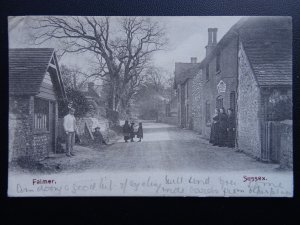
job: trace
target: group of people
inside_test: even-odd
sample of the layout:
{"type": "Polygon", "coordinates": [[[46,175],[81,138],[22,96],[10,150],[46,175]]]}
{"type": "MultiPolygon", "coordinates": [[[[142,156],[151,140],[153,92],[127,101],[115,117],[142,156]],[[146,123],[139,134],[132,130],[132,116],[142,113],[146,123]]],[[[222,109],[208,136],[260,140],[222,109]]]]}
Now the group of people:
{"type": "Polygon", "coordinates": [[[210,139],[210,143],[215,146],[225,147],[229,147],[231,148],[235,147],[235,138],[236,130],[235,117],[232,109],[230,107],[227,111],[227,115],[224,108],[219,108],[221,109],[215,108],[215,113],[212,119],[211,132],[210,139]]]}
{"type": "Polygon", "coordinates": [[[124,125],[123,126],[123,131],[124,141],[127,143],[129,139],[132,142],[134,142],[134,138],[135,136],[140,139],[139,140],[138,142],[141,142],[141,140],[143,137],[143,129],[142,124],[140,121],[139,124],[137,131],[135,131],[135,123],[133,122],[131,122],[130,126],[128,120],[126,120],[124,125]]]}

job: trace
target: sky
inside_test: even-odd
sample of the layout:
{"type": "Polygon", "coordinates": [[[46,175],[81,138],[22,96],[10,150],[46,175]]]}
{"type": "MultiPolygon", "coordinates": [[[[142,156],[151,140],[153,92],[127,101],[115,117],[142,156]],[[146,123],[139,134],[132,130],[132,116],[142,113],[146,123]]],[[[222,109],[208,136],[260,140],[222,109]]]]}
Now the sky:
{"type": "MultiPolygon", "coordinates": [[[[197,57],[197,61],[199,62],[203,60],[205,56],[205,47],[208,41],[208,28],[218,28],[217,37],[218,42],[224,35],[241,17],[231,16],[212,17],[208,16],[190,17],[187,16],[183,17],[179,17],[153,17],[155,20],[160,22],[166,29],[166,35],[169,40],[169,43],[165,50],[157,52],[153,54],[153,63],[154,65],[163,69],[168,73],[174,74],[175,62],[190,62],[190,57],[197,57]]],[[[11,17],[8,19],[9,27],[9,48],[30,47],[50,47],[59,48],[56,42],[51,42],[38,46],[33,46],[29,41],[33,31],[31,30],[29,25],[31,18],[22,16],[20,17],[11,17]]],[[[89,57],[82,57],[82,54],[70,55],[72,54],[67,54],[60,59],[59,64],[63,64],[85,68],[89,60],[89,57]]]]}

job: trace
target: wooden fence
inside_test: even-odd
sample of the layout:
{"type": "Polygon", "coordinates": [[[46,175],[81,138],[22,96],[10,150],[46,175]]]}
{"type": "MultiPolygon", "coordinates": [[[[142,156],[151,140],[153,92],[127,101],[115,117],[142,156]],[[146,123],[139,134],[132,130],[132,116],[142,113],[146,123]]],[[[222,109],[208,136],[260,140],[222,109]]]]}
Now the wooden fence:
{"type": "Polygon", "coordinates": [[[283,149],[282,150],[281,140],[282,142],[282,137],[281,137],[284,132],[284,127],[282,123],[277,121],[266,121],[262,126],[262,160],[267,161],[278,163],[280,162],[283,149]]]}

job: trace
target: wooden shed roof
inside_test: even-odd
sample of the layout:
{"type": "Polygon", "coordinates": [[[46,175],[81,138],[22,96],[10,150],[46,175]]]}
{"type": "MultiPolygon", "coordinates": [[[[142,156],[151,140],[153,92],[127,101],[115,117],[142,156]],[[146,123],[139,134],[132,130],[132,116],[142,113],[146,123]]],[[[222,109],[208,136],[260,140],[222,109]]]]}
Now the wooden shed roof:
{"type": "Polygon", "coordinates": [[[65,96],[64,87],[63,87],[59,69],[56,58],[55,53],[53,48],[16,48],[14,49],[9,49],[9,93],[17,95],[27,95],[25,94],[33,95],[38,94],[42,82],[46,73],[51,62],[57,67],[57,80],[59,84],[61,93],[64,98],[65,96]]]}

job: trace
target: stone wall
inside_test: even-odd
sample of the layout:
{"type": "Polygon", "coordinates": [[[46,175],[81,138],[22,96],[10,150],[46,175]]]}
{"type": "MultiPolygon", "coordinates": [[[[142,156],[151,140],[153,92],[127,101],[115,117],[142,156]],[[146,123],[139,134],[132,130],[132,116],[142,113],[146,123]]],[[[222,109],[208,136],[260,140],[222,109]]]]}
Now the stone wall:
{"type": "Polygon", "coordinates": [[[40,160],[45,158],[45,157],[49,156],[51,146],[49,145],[50,133],[48,132],[44,133],[38,133],[33,135],[32,148],[29,156],[32,158],[36,160],[40,160]]]}
{"type": "Polygon", "coordinates": [[[177,126],[180,127],[181,125],[181,85],[179,84],[177,84],[176,94],[177,100],[178,98],[177,103],[177,126]]]}
{"type": "Polygon", "coordinates": [[[93,133],[94,132],[96,127],[100,127],[100,130],[104,137],[108,136],[109,128],[109,122],[107,119],[101,118],[87,117],[83,117],[85,118],[77,118],[77,122],[78,134],[82,142],[81,144],[88,144],[93,141],[89,133],[89,132],[93,133]]]}
{"type": "Polygon", "coordinates": [[[185,106],[187,113],[186,111],[187,116],[186,123],[186,128],[191,129],[193,129],[193,124],[192,109],[193,105],[192,90],[193,80],[192,78],[188,78],[186,82],[186,108],[185,106]]]}
{"type": "Polygon", "coordinates": [[[261,158],[261,143],[260,132],[261,134],[260,125],[259,115],[260,97],[260,90],[256,81],[252,70],[250,66],[249,62],[241,44],[240,43],[239,52],[239,78],[237,106],[237,147],[241,150],[250,154],[255,157],[261,158]]]}
{"type": "Polygon", "coordinates": [[[27,96],[18,97],[20,96],[10,96],[9,99],[9,162],[19,157],[28,155],[30,151],[31,147],[31,141],[30,137],[32,133],[29,117],[30,106],[29,102],[31,97],[27,96]]]}
{"type": "Polygon", "coordinates": [[[200,70],[192,79],[191,91],[192,93],[191,99],[192,99],[191,111],[191,115],[193,123],[193,129],[201,134],[202,132],[202,125],[203,115],[201,105],[202,107],[202,100],[203,96],[202,89],[202,70],[200,70]]]}
{"type": "Polygon", "coordinates": [[[281,153],[280,162],[280,167],[283,168],[288,168],[292,169],[293,167],[293,127],[291,119],[290,121],[287,121],[281,122],[280,131],[280,149],[281,153]]]}
{"type": "MultiPolygon", "coordinates": [[[[10,96],[9,99],[9,162],[17,159],[21,157],[26,157],[35,160],[39,160],[44,158],[48,156],[52,146],[49,145],[50,133],[49,131],[41,132],[35,132],[33,127],[34,121],[34,96],[10,96]]],[[[57,113],[56,116],[57,119],[57,113]]]]}

